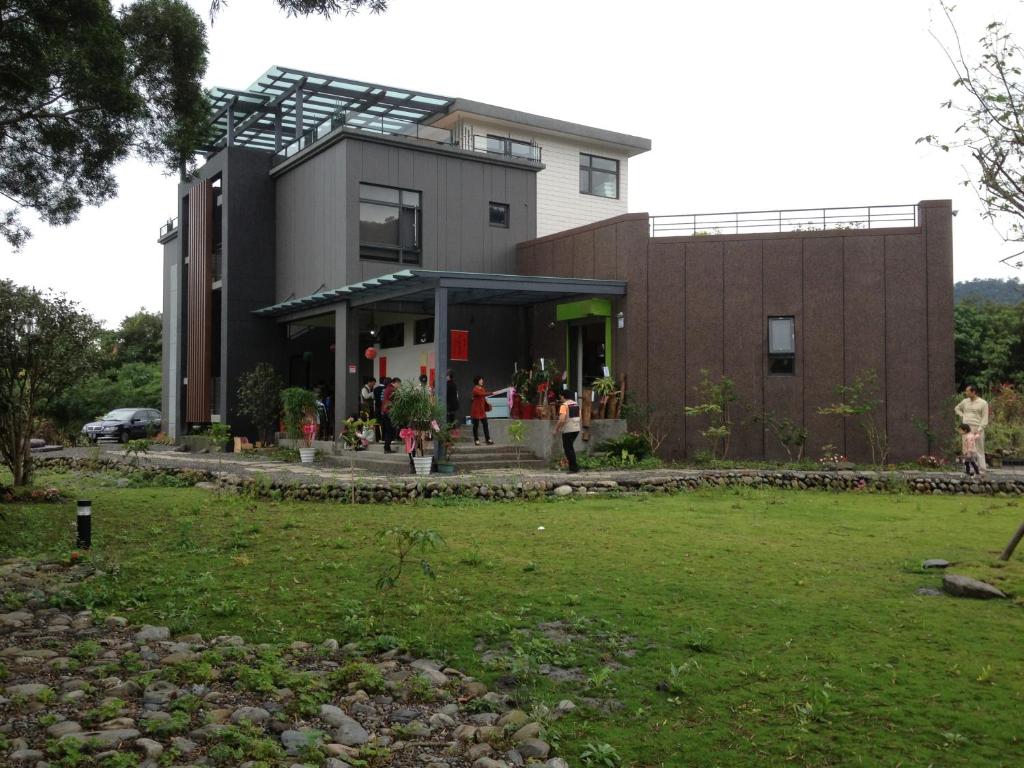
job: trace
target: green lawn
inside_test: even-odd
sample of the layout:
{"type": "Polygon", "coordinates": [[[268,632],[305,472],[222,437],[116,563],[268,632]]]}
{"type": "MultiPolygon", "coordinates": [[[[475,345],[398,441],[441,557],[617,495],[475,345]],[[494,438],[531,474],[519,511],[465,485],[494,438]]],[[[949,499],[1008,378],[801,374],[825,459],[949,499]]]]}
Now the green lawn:
{"type": "MultiPolygon", "coordinates": [[[[434,654],[493,683],[505,675],[518,678],[522,695],[550,703],[589,696],[616,707],[607,714],[580,711],[552,727],[572,765],[585,742],[609,742],[634,766],[1020,766],[1024,761],[1020,716],[1024,709],[1024,600],[985,602],[914,595],[920,586],[939,586],[941,576],[918,569],[927,556],[958,561],[957,571],[983,577],[1015,595],[1024,595],[1024,551],[1002,569],[994,559],[1021,520],[1022,503],[1012,499],[783,492],[736,490],[631,498],[599,498],[528,504],[476,503],[369,506],[259,502],[192,489],[112,487],[112,480],[45,474],[39,480],[94,500],[94,557],[108,574],[73,597],[82,605],[209,636],[228,632],[263,641],[336,638],[343,642],[393,635],[417,653],[434,654]],[[438,577],[426,579],[416,557],[393,590],[383,595],[375,584],[386,559],[378,534],[391,526],[437,530],[448,545],[426,556],[438,577]],[[542,662],[580,667],[585,681],[556,684],[535,674],[542,662]],[[578,639],[565,648],[545,636],[537,624],[555,620],[578,639]],[[495,663],[482,663],[483,648],[500,650],[495,663]]],[[[6,505],[7,520],[0,523],[0,555],[66,553],[73,537],[74,505],[6,505]]]]}

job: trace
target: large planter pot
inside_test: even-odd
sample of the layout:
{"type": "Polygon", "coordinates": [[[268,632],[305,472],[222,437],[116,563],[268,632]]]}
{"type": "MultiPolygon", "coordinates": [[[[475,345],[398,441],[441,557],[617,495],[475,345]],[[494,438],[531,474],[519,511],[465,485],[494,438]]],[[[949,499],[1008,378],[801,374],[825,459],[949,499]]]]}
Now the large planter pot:
{"type": "Polygon", "coordinates": [[[521,418],[524,420],[531,420],[535,418],[535,406],[531,403],[522,402],[521,407],[521,418]]]}
{"type": "Polygon", "coordinates": [[[303,447],[299,449],[300,459],[301,463],[310,464],[314,462],[315,454],[315,448],[307,448],[303,447]]]}
{"type": "Polygon", "coordinates": [[[433,460],[433,456],[415,456],[413,459],[415,470],[416,475],[430,475],[433,460]]]}
{"type": "Polygon", "coordinates": [[[455,464],[448,462],[439,462],[437,466],[438,472],[439,474],[452,475],[455,473],[455,464]]]}

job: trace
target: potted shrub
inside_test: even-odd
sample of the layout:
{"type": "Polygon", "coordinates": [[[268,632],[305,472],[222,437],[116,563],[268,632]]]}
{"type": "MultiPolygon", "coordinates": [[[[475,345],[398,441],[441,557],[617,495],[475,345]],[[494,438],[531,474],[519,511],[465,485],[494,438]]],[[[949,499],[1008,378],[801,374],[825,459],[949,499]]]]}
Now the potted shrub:
{"type": "Polygon", "coordinates": [[[444,474],[454,474],[455,470],[455,465],[452,460],[457,448],[457,442],[460,436],[459,426],[455,425],[446,425],[435,434],[435,438],[441,441],[444,449],[444,461],[438,462],[437,467],[439,473],[444,474]]]}
{"type": "Polygon", "coordinates": [[[299,450],[301,463],[312,463],[315,455],[312,443],[317,431],[316,418],[316,401],[312,392],[300,387],[291,387],[282,391],[281,396],[285,427],[290,440],[303,440],[303,446],[299,450]]]}
{"type": "Polygon", "coordinates": [[[513,377],[512,382],[515,392],[513,399],[513,407],[518,417],[524,419],[533,419],[535,415],[535,399],[537,395],[537,372],[532,368],[523,368],[516,371],[513,377]]]}
{"type": "Polygon", "coordinates": [[[393,395],[390,416],[392,423],[397,427],[403,427],[399,434],[406,442],[407,449],[412,454],[416,474],[430,474],[433,458],[425,452],[426,437],[432,431],[439,432],[445,415],[443,409],[436,401],[431,392],[410,382],[402,382],[393,395]]]}
{"type": "Polygon", "coordinates": [[[592,385],[593,391],[602,398],[601,399],[597,414],[597,418],[602,418],[611,411],[614,396],[617,390],[616,380],[610,376],[595,379],[592,385]]]}

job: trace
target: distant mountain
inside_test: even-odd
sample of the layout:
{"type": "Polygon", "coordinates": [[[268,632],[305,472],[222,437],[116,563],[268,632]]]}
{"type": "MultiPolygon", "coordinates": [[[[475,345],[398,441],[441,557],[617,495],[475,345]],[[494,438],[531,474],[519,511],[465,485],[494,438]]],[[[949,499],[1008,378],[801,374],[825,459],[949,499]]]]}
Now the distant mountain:
{"type": "Polygon", "coordinates": [[[955,282],[954,287],[954,300],[957,304],[969,298],[980,302],[989,302],[1001,304],[1014,305],[1024,301],[1024,285],[1016,278],[1007,279],[985,278],[986,279],[977,278],[970,281],[955,282]]]}

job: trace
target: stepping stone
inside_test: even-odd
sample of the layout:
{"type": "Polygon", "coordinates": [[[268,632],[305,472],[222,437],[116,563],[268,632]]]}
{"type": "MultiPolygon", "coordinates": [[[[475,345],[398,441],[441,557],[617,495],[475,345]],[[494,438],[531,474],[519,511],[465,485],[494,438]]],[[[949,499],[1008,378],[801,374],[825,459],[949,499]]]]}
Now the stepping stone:
{"type": "Polygon", "coordinates": [[[982,599],[1006,598],[1005,594],[994,586],[966,576],[954,574],[946,574],[943,578],[943,590],[952,596],[982,599]]]}
{"type": "Polygon", "coordinates": [[[922,564],[922,569],[943,569],[948,567],[952,564],[948,561],[943,559],[926,559],[922,564]]]}

